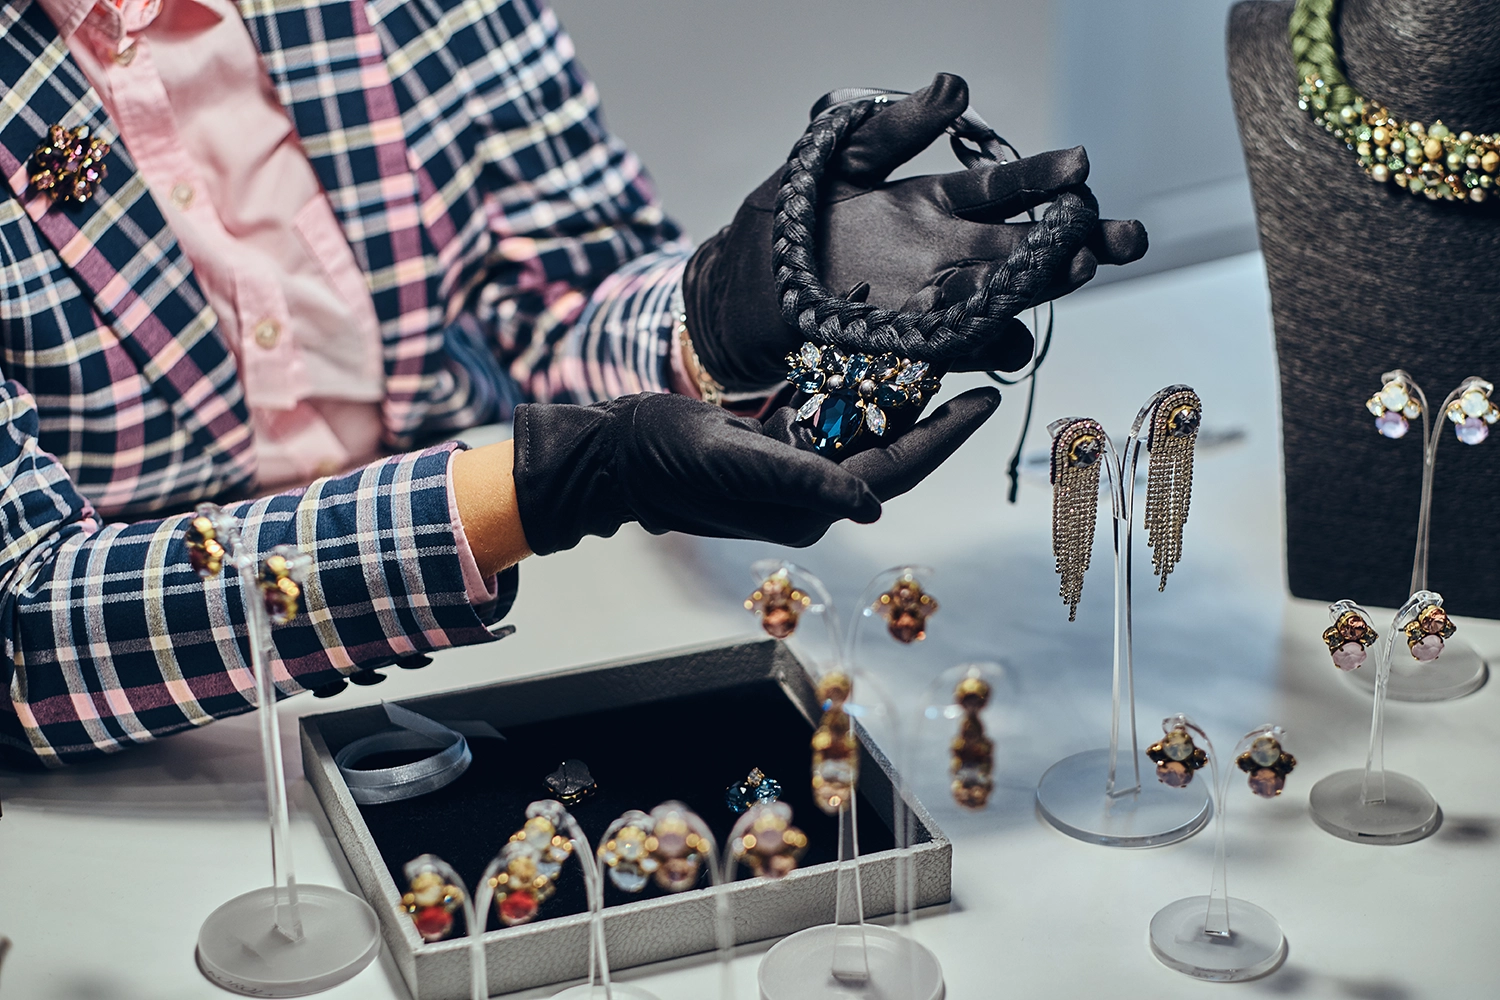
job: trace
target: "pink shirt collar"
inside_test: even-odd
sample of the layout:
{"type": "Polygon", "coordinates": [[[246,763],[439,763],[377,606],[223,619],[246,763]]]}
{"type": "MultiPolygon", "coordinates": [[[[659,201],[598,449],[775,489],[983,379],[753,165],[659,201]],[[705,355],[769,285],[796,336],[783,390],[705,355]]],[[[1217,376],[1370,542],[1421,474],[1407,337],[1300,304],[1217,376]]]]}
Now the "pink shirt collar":
{"type": "MultiPolygon", "coordinates": [[[[156,19],[165,0],[38,0],[57,28],[65,42],[86,22],[110,41],[118,43],[138,35],[156,19]]],[[[195,4],[198,0],[179,0],[195,4]]]]}

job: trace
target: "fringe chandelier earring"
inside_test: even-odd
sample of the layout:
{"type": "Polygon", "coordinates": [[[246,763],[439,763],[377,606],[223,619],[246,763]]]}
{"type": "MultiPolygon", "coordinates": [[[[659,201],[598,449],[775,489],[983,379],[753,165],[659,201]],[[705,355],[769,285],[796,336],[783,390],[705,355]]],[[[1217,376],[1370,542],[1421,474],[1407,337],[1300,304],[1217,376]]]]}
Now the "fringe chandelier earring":
{"type": "Polygon", "coordinates": [[[1181,557],[1183,528],[1188,517],[1192,486],[1194,449],[1201,420],[1201,401],[1194,390],[1184,387],[1161,400],[1154,412],[1146,444],[1150,452],[1144,520],[1148,544],[1152,549],[1153,571],[1159,578],[1159,591],[1164,590],[1167,579],[1181,557]]]}
{"type": "Polygon", "coordinates": [[[1053,548],[1060,580],[1060,595],[1069,608],[1069,621],[1075,620],[1085,573],[1089,566],[1095,530],[1100,482],[1100,463],[1104,458],[1105,433],[1101,424],[1090,418],[1067,418],[1048,427],[1053,433],[1050,473],[1053,488],[1053,548]]]}

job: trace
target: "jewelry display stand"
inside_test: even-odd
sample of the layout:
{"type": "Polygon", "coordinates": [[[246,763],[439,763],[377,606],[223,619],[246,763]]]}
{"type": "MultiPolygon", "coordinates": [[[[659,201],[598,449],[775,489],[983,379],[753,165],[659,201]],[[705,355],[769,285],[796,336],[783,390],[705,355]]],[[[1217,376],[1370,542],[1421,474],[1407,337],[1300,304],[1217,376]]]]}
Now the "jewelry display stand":
{"type": "Polygon", "coordinates": [[[483,942],[486,921],[492,894],[487,881],[499,871],[500,865],[498,857],[485,871],[475,892],[472,896],[464,889],[461,876],[446,862],[434,855],[424,854],[406,864],[404,871],[408,884],[418,875],[424,872],[432,872],[440,876],[447,885],[461,889],[460,907],[464,913],[466,934],[469,944],[471,983],[471,1000],[486,1000],[489,996],[487,966],[483,942]]]}
{"type": "MultiPolygon", "coordinates": [[[[1190,977],[1219,982],[1240,982],[1264,976],[1279,967],[1287,955],[1287,944],[1280,925],[1271,914],[1253,903],[1227,895],[1225,817],[1230,769],[1225,767],[1221,776],[1217,755],[1205,732],[1183,714],[1163,720],[1164,732],[1183,725],[1201,738],[1206,745],[1215,797],[1215,858],[1209,896],[1191,896],[1169,904],[1157,912],[1150,922],[1149,937],[1153,953],[1163,964],[1190,977]]],[[[1240,742],[1233,756],[1248,748],[1254,738],[1275,729],[1263,726],[1240,742]]]]}
{"type": "MultiPolygon", "coordinates": [[[[992,662],[963,663],[945,670],[930,683],[919,700],[904,760],[896,762],[902,776],[931,773],[942,767],[950,777],[949,802],[966,813],[987,810],[996,785],[993,773],[995,735],[1000,732],[998,698],[1002,694],[1015,695],[1014,681],[1002,665],[992,662]],[[957,690],[961,682],[970,686],[977,682],[985,692],[984,703],[976,712],[959,703],[957,690]],[[981,733],[966,733],[965,724],[971,720],[978,722],[981,733]],[[974,737],[988,742],[977,752],[974,737]]],[[[898,928],[908,923],[916,894],[915,868],[908,863],[916,833],[915,818],[906,810],[907,822],[897,830],[898,853],[895,915],[898,928]]],[[[941,816],[937,802],[928,802],[928,809],[936,816],[941,816]]]]}
{"type": "MultiPolygon", "coordinates": [[[[624,828],[633,826],[642,831],[650,831],[647,836],[654,839],[661,833],[656,818],[667,812],[678,812],[685,816],[692,832],[701,837],[705,844],[706,865],[714,897],[716,954],[720,973],[720,1000],[735,1000],[732,964],[734,949],[733,926],[729,897],[724,887],[733,874],[723,868],[718,842],[705,822],[681,802],[669,801],[660,805],[649,814],[636,810],[631,810],[613,821],[599,838],[600,848],[595,856],[601,881],[608,867],[605,857],[607,848],[624,828]]],[[[627,892],[638,892],[646,887],[654,874],[636,865],[629,882],[622,881],[626,876],[617,876],[616,887],[627,892]]],[[[624,861],[639,862],[649,854],[643,842],[616,856],[624,861]]],[[[669,893],[696,888],[698,879],[695,875],[688,885],[665,887],[669,893]]]]}
{"type": "MultiPolygon", "coordinates": [[[[1137,468],[1144,441],[1140,432],[1154,420],[1156,408],[1168,395],[1189,388],[1174,384],[1155,393],[1139,411],[1120,454],[1105,434],[1102,461],[1111,496],[1115,577],[1115,604],[1111,735],[1109,747],[1077,753],[1056,763],[1045,772],[1035,792],[1040,815],[1063,833],[1086,842],[1115,847],[1152,847],[1176,842],[1195,834],[1207,824],[1213,810],[1209,795],[1202,787],[1175,791],[1155,783],[1141,784],[1142,761],[1148,770],[1154,766],[1139,748],[1136,726],[1133,663],[1131,591],[1132,535],[1137,468]],[[1128,728],[1128,744],[1122,745],[1122,729],[1128,728]]],[[[1068,420],[1050,423],[1048,432],[1055,434],[1068,420]]]]}
{"type": "MultiPolygon", "coordinates": [[[[1308,794],[1312,819],[1324,830],[1340,838],[1363,843],[1400,844],[1423,839],[1435,831],[1441,822],[1441,811],[1432,796],[1417,780],[1384,769],[1384,714],[1393,644],[1403,628],[1428,606],[1442,606],[1442,596],[1424,589],[1413,595],[1397,613],[1381,644],[1374,690],[1372,725],[1365,768],[1335,772],[1316,783],[1308,794]]],[[[1349,601],[1339,601],[1330,606],[1331,621],[1347,610],[1357,611],[1369,622],[1369,615],[1349,601]]]]}
{"type": "MultiPolygon", "coordinates": [[[[1010,675],[1001,664],[993,662],[970,662],[952,667],[938,675],[927,687],[918,705],[915,717],[916,730],[906,764],[910,773],[928,773],[943,766],[950,777],[950,803],[967,812],[980,812],[987,808],[995,785],[993,774],[994,740],[999,729],[997,697],[1001,694],[1014,694],[1014,685],[1010,675]],[[970,714],[983,730],[977,735],[988,741],[988,761],[977,760],[971,748],[961,748],[960,744],[968,742],[962,729],[970,714]],[[960,683],[967,686],[980,685],[984,692],[984,704],[971,713],[957,698],[960,683]]],[[[937,805],[929,803],[929,809],[936,811],[937,805]]]]}
{"type": "MultiPolygon", "coordinates": [[[[224,563],[237,571],[246,614],[247,636],[254,677],[272,850],[272,885],[235,897],[212,912],[201,927],[196,947],[199,969],[216,984],[230,991],[258,997],[294,997],[324,991],[354,976],[379,955],[380,935],[375,913],[361,897],[330,886],[296,884],[289,840],[287,799],[274,685],[268,658],[272,645],[268,613],[257,584],[257,559],[241,541],[235,522],[221,511],[204,506],[199,513],[210,517],[225,552],[224,563]]],[[[287,550],[276,553],[285,557],[295,579],[311,559],[287,550]]]]}
{"type": "MultiPolygon", "coordinates": [[[[857,796],[852,796],[839,811],[839,845],[835,923],[805,929],[780,940],[764,957],[757,974],[761,1000],[824,1000],[828,998],[864,998],[884,1000],[942,1000],[944,988],[940,965],[930,951],[899,930],[865,923],[859,862],[857,796]]],[[[751,568],[758,581],[783,567],[800,589],[814,599],[807,613],[818,613],[825,626],[829,652],[823,657],[802,657],[805,663],[816,664],[819,679],[834,670],[841,670],[853,680],[853,696],[843,705],[856,727],[877,720],[889,729],[894,757],[899,760],[901,735],[888,697],[869,673],[855,668],[854,659],[863,625],[874,617],[881,581],[888,577],[892,584],[905,572],[920,582],[932,572],[918,567],[900,567],[878,575],[866,590],[845,647],[832,600],[820,579],[787,562],[763,561],[751,568]]],[[[905,829],[904,788],[896,788],[893,809],[896,829],[905,829]]],[[[897,883],[904,881],[899,858],[897,883]]]]}
{"type": "MultiPolygon", "coordinates": [[[[1479,689],[1488,679],[1488,665],[1470,644],[1461,639],[1449,639],[1439,659],[1423,663],[1409,657],[1393,657],[1386,696],[1397,701],[1426,702],[1450,700],[1466,696],[1479,689]]],[[[1436,452],[1444,431],[1451,423],[1446,417],[1447,409],[1472,387],[1492,392],[1492,384],[1473,376],[1465,379],[1446,399],[1437,412],[1436,426],[1431,426],[1426,396],[1409,374],[1400,369],[1382,374],[1383,383],[1400,378],[1417,398],[1422,410],[1423,470],[1415,553],[1409,590],[1411,594],[1427,590],[1431,510],[1436,452]]],[[[1376,682],[1370,671],[1352,671],[1351,680],[1368,690],[1373,690],[1376,682]]]]}
{"type": "MultiPolygon", "coordinates": [[[[553,799],[533,802],[526,810],[527,817],[544,816],[551,821],[556,829],[565,830],[574,847],[573,856],[579,863],[583,876],[590,916],[590,941],[589,982],[565,989],[553,995],[555,1000],[656,1000],[656,995],[640,987],[612,983],[610,973],[603,922],[603,898],[602,875],[589,841],[571,814],[553,799]]],[[[489,890],[489,878],[496,872],[487,870],[481,881],[480,892],[489,890]]]]}

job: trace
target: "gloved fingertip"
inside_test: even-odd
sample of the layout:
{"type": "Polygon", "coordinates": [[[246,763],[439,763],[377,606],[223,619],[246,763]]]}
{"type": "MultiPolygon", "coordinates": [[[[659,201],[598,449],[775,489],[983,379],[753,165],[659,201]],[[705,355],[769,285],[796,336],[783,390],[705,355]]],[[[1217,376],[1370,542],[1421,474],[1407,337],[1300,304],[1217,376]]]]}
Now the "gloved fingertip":
{"type": "Polygon", "coordinates": [[[1142,258],[1149,248],[1149,239],[1147,231],[1142,223],[1137,220],[1113,220],[1108,242],[1112,255],[1111,263],[1129,263],[1142,258]]]}
{"type": "Polygon", "coordinates": [[[1082,183],[1088,179],[1090,168],[1090,162],[1085,147],[1078,145],[1066,151],[1069,156],[1073,172],[1077,178],[1077,183],[1082,183]]]}
{"type": "Polygon", "coordinates": [[[966,391],[953,399],[950,404],[957,406],[961,405],[970,408],[977,414],[983,414],[980,418],[981,422],[986,419],[997,410],[1002,400],[1002,393],[996,388],[992,386],[981,386],[966,391]]]}
{"type": "Polygon", "coordinates": [[[906,312],[925,313],[939,308],[943,299],[942,289],[937,284],[929,284],[924,286],[906,300],[901,309],[906,312]]]}
{"type": "Polygon", "coordinates": [[[1098,266],[1098,260],[1090,250],[1082,248],[1074,257],[1071,263],[1069,274],[1069,284],[1075,288],[1084,285],[1095,276],[1098,266]]]}
{"type": "Polygon", "coordinates": [[[851,520],[864,524],[872,523],[878,520],[882,512],[882,506],[881,502],[874,492],[867,486],[862,484],[862,495],[858,513],[851,515],[851,520]]]}
{"type": "Polygon", "coordinates": [[[969,106],[969,88],[965,79],[953,73],[940,72],[936,74],[931,84],[920,93],[924,102],[952,117],[959,117],[969,106]]]}

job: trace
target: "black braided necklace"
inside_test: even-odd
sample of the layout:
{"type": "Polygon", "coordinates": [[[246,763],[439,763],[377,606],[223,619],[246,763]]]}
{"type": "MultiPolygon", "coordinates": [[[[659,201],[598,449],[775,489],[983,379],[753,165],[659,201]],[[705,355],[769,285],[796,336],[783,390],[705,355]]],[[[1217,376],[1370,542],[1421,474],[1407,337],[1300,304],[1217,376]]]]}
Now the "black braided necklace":
{"type": "MultiPolygon", "coordinates": [[[[822,282],[816,264],[816,218],[822,178],[851,133],[900,92],[863,90],[830,93],[815,109],[815,116],[791,152],[777,197],[773,225],[772,261],[783,319],[808,338],[800,350],[788,357],[788,381],[810,395],[798,411],[798,420],[812,426],[815,448],[826,454],[847,449],[866,431],[882,437],[889,423],[887,411],[913,407],[916,413],[937,390],[946,364],[971,353],[1020,312],[1035,305],[1052,276],[1066,267],[1097,222],[1097,204],[1086,188],[1061,192],[1016,249],[993,272],[984,286],[964,301],[925,312],[897,311],[832,293],[822,282]],[[840,101],[845,92],[859,95],[840,101]]],[[[949,128],[953,148],[967,167],[998,160],[1012,148],[970,110],[949,128]],[[964,144],[965,139],[979,147],[978,152],[964,144]]],[[[1027,374],[1011,379],[992,372],[991,377],[1005,385],[1033,377],[1050,341],[1050,322],[1027,374]]],[[[1011,500],[1015,498],[1016,470],[1026,430],[1024,425],[1011,466],[1011,500]]]]}

